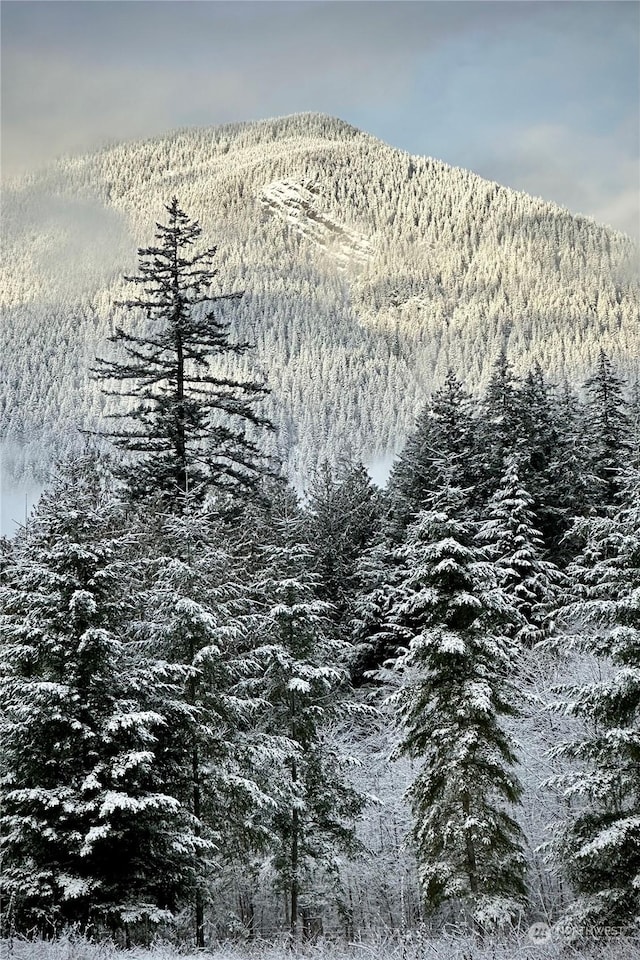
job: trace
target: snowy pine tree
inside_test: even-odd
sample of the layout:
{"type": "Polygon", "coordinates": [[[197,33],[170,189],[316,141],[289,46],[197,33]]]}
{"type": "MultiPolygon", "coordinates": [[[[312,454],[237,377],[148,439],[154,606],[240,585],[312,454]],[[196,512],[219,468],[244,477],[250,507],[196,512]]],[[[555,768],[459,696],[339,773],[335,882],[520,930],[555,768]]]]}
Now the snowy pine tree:
{"type": "Polygon", "coordinates": [[[630,442],[631,466],[636,469],[640,469],[640,381],[638,380],[632,384],[629,397],[629,403],[628,407],[630,430],[630,442]]]}
{"type": "Polygon", "coordinates": [[[519,397],[520,384],[514,374],[512,365],[504,348],[494,363],[491,377],[481,404],[481,409],[479,433],[483,459],[483,472],[482,497],[487,498],[495,492],[501,476],[505,459],[515,451],[517,444],[523,433],[521,404],[519,397]]]}
{"type": "Polygon", "coordinates": [[[471,398],[451,369],[442,386],[436,390],[417,419],[415,429],[392,471],[388,487],[393,511],[403,529],[412,516],[423,508],[428,499],[453,477],[456,485],[469,489],[478,481],[478,463],[476,457],[475,428],[471,398]]]}
{"type": "Polygon", "coordinates": [[[115,505],[102,487],[94,457],[83,457],[65,467],[44,496],[12,551],[11,571],[2,588],[3,609],[0,654],[0,730],[3,748],[1,798],[2,901],[10,905],[8,921],[23,931],[35,926],[44,931],[70,923],[118,929],[170,919],[180,903],[188,869],[181,852],[190,828],[177,799],[166,790],[159,744],[180,703],[180,677],[163,661],[133,641],[128,627],[137,602],[135,567],[126,560],[132,548],[115,505]]]}
{"type": "Polygon", "coordinates": [[[228,324],[220,318],[220,304],[241,294],[214,295],[211,290],[217,271],[211,266],[216,247],[193,251],[201,236],[201,227],[181,210],[175,197],[167,207],[168,224],[157,224],[157,245],[139,250],[139,274],[125,280],[142,288],[141,295],[121,304],[130,312],[143,312],[147,325],[138,335],[118,326],[111,340],[125,357],[121,360],[98,359],[94,377],[109,384],[103,391],[119,397],[131,397],[134,405],[127,411],[120,410],[110,416],[130,422],[125,428],[104,433],[121,449],[140,455],[124,471],[133,493],[142,496],[159,489],[171,497],[211,487],[221,490],[255,487],[264,474],[264,463],[255,440],[249,438],[247,427],[269,427],[267,420],[256,412],[255,405],[268,392],[259,381],[238,381],[216,374],[215,363],[220,355],[245,353],[250,344],[230,341],[228,324]]]}
{"type": "Polygon", "coordinates": [[[311,568],[312,552],[304,540],[304,521],[292,494],[287,493],[274,505],[272,542],[264,545],[262,571],[256,582],[259,600],[264,609],[262,633],[263,646],[255,651],[261,660],[263,674],[257,688],[266,705],[264,732],[283,738],[283,756],[267,773],[276,804],[268,821],[271,857],[277,885],[287,896],[287,919],[292,939],[297,935],[299,923],[329,881],[336,882],[337,853],[356,849],[355,822],[365,802],[345,776],[350,757],[344,755],[332,735],[332,727],[349,711],[356,711],[356,705],[349,701],[348,646],[332,629],[328,602],[317,599],[318,581],[311,568]]]}
{"type": "Polygon", "coordinates": [[[356,594],[358,564],[367,547],[379,530],[381,509],[379,496],[364,466],[358,464],[345,466],[334,474],[326,464],[319,469],[314,477],[307,496],[306,510],[310,544],[312,551],[311,563],[319,578],[319,598],[332,602],[331,616],[343,639],[350,639],[350,619],[356,594]]]}
{"type": "Polygon", "coordinates": [[[569,570],[574,580],[576,598],[564,611],[563,617],[571,632],[560,641],[581,655],[595,658],[596,674],[562,688],[562,710],[579,721],[575,739],[561,746],[561,754],[573,762],[572,769],[559,779],[574,802],[574,817],[565,827],[560,846],[561,855],[578,896],[570,911],[572,920],[588,925],[624,926],[640,922],[640,772],[637,722],[640,715],[640,473],[630,470],[621,486],[622,506],[611,516],[578,520],[580,538],[586,541],[582,555],[569,570]]]}
{"type": "Polygon", "coordinates": [[[584,440],[586,429],[586,415],[584,407],[570,384],[564,381],[556,392],[554,414],[556,441],[550,468],[550,482],[553,493],[553,506],[558,516],[558,527],[548,544],[553,553],[553,558],[563,567],[575,557],[576,547],[568,533],[576,517],[583,516],[589,511],[591,505],[598,502],[589,459],[590,455],[589,447],[584,440]]]}
{"type": "Polygon", "coordinates": [[[510,455],[518,454],[520,462],[520,477],[529,492],[536,521],[545,545],[555,551],[568,526],[568,520],[560,505],[565,494],[564,487],[567,477],[559,476],[556,470],[559,426],[556,415],[556,399],[547,382],[540,365],[536,362],[523,380],[518,393],[521,441],[510,455]]]}
{"type": "Polygon", "coordinates": [[[395,587],[402,574],[389,541],[382,533],[364,553],[357,566],[357,590],[354,600],[350,624],[353,649],[351,666],[354,682],[361,683],[371,674],[383,667],[386,661],[397,656],[402,639],[400,627],[392,621],[391,614],[395,587]]]}
{"type": "Polygon", "coordinates": [[[601,349],[594,374],[583,384],[587,395],[585,428],[590,469],[597,482],[594,505],[599,509],[614,503],[619,490],[618,473],[625,465],[631,449],[629,417],[623,391],[623,382],[617,375],[613,365],[605,352],[601,349]]]}
{"type": "Polygon", "coordinates": [[[150,540],[142,602],[145,614],[139,625],[140,634],[183,676],[183,723],[179,717],[165,739],[165,751],[174,764],[166,773],[172,790],[192,818],[193,840],[191,854],[195,945],[204,947],[207,908],[213,883],[221,876],[226,859],[236,846],[251,845],[251,832],[259,833],[261,809],[272,801],[258,786],[256,771],[273,760],[273,744],[254,728],[259,702],[252,690],[261,667],[249,639],[255,633],[258,614],[250,605],[247,573],[230,548],[219,522],[187,498],[182,515],[157,513],[151,523],[145,518],[143,535],[150,540]]]}
{"type": "Polygon", "coordinates": [[[406,651],[396,662],[399,688],[394,696],[404,728],[399,751],[422,764],[409,793],[414,819],[413,832],[425,896],[432,909],[447,901],[482,922],[514,916],[525,894],[525,867],[520,830],[511,813],[522,792],[513,768],[517,760],[503,721],[515,714],[515,697],[510,676],[515,652],[510,636],[519,617],[503,591],[498,586],[493,568],[476,542],[473,523],[458,518],[465,504],[460,490],[448,488],[434,508],[420,513],[409,529],[405,545],[399,551],[405,570],[404,580],[398,589],[394,614],[406,632],[406,651]]]}
{"type": "Polygon", "coordinates": [[[488,504],[486,521],[480,527],[479,538],[486,548],[488,558],[493,562],[498,582],[520,615],[520,622],[514,625],[514,638],[527,647],[531,647],[544,636],[549,627],[548,618],[558,597],[561,575],[556,566],[544,558],[544,546],[541,534],[536,527],[533,509],[533,498],[520,480],[517,457],[509,457],[499,487],[488,504]]]}

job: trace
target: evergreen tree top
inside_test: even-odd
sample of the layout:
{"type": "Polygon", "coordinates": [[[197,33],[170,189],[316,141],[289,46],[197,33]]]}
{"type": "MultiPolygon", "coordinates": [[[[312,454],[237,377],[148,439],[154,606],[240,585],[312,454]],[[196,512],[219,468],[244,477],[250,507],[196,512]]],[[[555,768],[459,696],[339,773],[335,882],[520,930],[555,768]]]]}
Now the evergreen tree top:
{"type": "Polygon", "coordinates": [[[269,392],[261,377],[239,380],[222,373],[219,360],[227,355],[243,355],[249,348],[249,343],[230,339],[230,325],[220,313],[221,302],[238,298],[241,293],[218,294],[211,289],[218,271],[212,267],[216,247],[195,248],[202,231],[197,221],[192,221],[174,199],[167,206],[168,224],[157,224],[158,245],[139,249],[139,274],[124,279],[141,288],[140,295],[119,304],[132,315],[132,331],[117,325],[112,339],[122,359],[98,359],[93,376],[105,384],[104,393],[117,398],[120,406],[108,416],[122,422],[122,427],[102,434],[136,458],[126,461],[123,472],[133,495],[145,497],[160,492],[177,507],[187,493],[197,491],[202,498],[210,488],[228,492],[255,490],[269,468],[258,443],[258,434],[272,425],[255,407],[269,392]],[[136,310],[144,315],[147,324],[136,323],[136,310]],[[127,409],[122,402],[128,398],[132,402],[127,409]]]}

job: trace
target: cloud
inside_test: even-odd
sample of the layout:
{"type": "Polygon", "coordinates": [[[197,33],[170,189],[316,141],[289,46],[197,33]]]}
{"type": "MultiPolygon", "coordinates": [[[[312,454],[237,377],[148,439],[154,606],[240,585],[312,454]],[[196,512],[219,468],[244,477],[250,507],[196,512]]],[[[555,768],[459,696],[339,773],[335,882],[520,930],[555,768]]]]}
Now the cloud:
{"type": "Polygon", "coordinates": [[[32,167],[63,153],[92,149],[107,141],[159,134],[176,127],[213,124],[311,110],[343,115],[365,105],[390,110],[407,100],[421,58],[453,38],[475,32],[490,32],[497,22],[520,20],[529,15],[529,4],[461,3],[251,3],[131,2],[123,3],[5,3],[3,13],[3,157],[5,174],[32,167]]]}
{"type": "Polygon", "coordinates": [[[111,207],[106,207],[98,198],[55,196],[36,187],[26,194],[15,195],[8,188],[3,198],[3,221],[7,243],[3,265],[0,302],[7,296],[12,301],[14,289],[21,289],[26,271],[29,275],[29,295],[43,302],[65,302],[70,298],[92,292],[107,281],[135,265],[131,258],[135,243],[124,215],[111,207]],[[31,242],[34,235],[47,239],[45,243],[35,244],[31,242]]]}
{"type": "Polygon", "coordinates": [[[44,164],[59,155],[92,150],[106,143],[163,134],[179,127],[204,126],[310,111],[333,114],[409,152],[428,154],[561,204],[638,236],[638,5],[626,3],[452,2],[136,2],[37,2],[4,0],[2,7],[2,124],[3,176],[44,164]]]}
{"type": "MultiPolygon", "coordinates": [[[[600,222],[640,240],[640,209],[639,170],[637,154],[633,147],[633,138],[620,131],[598,134],[577,130],[565,125],[539,124],[514,132],[511,136],[500,141],[500,151],[478,158],[475,168],[479,173],[513,187],[558,203],[577,213],[590,216],[600,222]]],[[[628,118],[631,129],[638,119],[628,118]]]]}

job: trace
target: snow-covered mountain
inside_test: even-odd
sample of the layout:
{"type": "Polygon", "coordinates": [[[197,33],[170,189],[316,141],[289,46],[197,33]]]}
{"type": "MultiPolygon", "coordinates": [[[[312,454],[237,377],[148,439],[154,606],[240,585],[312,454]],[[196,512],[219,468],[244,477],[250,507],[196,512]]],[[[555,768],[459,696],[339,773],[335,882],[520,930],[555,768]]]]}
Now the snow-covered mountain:
{"type": "Polygon", "coordinates": [[[136,248],[149,242],[166,203],[175,194],[188,214],[200,220],[207,240],[218,245],[220,292],[246,291],[233,308],[234,333],[257,344],[253,357],[230,361],[231,370],[243,374],[251,362],[265,370],[273,391],[266,408],[280,430],[271,441],[302,476],[316,458],[356,455],[368,461],[387,458],[400,448],[420,406],[451,365],[473,390],[482,388],[498,351],[506,345],[517,370],[524,371],[537,359],[552,377],[582,381],[602,346],[626,376],[637,377],[640,367],[638,250],[629,238],[542,200],[503,187],[436,160],[407,155],[336,119],[308,114],[274,120],[175,133],[161,138],[109,147],[96,154],[72,158],[7,185],[4,191],[4,249],[0,299],[3,311],[2,392],[2,439],[7,475],[43,474],[54,455],[79,441],[75,426],[99,423],[105,401],[88,374],[94,355],[108,353],[107,338],[120,311],[112,305],[125,293],[122,274],[136,272],[136,248]]]}

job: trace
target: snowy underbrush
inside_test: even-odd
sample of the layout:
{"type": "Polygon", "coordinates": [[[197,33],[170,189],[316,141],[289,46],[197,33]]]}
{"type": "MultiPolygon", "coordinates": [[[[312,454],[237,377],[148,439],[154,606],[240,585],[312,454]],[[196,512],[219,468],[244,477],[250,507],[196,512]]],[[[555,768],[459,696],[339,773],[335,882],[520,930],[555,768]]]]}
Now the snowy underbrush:
{"type": "Polygon", "coordinates": [[[330,941],[302,944],[292,948],[283,943],[277,944],[264,942],[223,944],[200,951],[157,945],[149,949],[135,947],[125,952],[108,943],[93,944],[75,936],[54,941],[0,940],[0,960],[286,960],[290,958],[304,960],[513,960],[555,960],[636,960],[640,955],[640,938],[617,936],[606,942],[569,942],[548,930],[542,932],[529,930],[509,936],[480,938],[469,934],[468,930],[452,931],[434,936],[382,936],[352,943],[330,941]]]}

